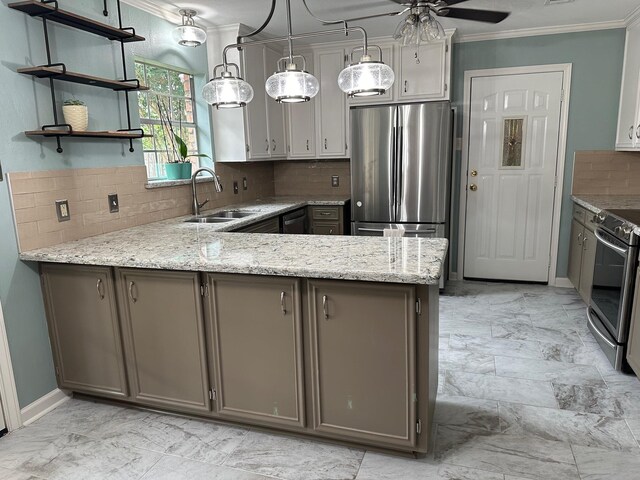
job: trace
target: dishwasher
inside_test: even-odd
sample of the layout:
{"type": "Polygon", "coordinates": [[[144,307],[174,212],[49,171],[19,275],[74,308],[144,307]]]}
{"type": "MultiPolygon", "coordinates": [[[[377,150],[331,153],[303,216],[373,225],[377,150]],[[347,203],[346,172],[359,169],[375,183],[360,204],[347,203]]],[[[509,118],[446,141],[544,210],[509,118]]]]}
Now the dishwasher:
{"type": "Polygon", "coordinates": [[[307,213],[306,208],[302,208],[286,214],[282,216],[282,234],[305,234],[307,231],[307,213]]]}

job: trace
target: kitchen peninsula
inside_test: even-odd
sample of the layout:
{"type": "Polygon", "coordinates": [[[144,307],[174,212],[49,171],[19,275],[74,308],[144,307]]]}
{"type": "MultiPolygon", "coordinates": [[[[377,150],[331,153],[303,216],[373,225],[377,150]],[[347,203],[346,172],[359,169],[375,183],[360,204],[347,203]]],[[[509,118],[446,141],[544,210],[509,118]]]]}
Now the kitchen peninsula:
{"type": "Polygon", "coordinates": [[[281,204],[244,207],[245,218],[218,224],[189,223],[182,217],[22,253],[21,260],[39,262],[59,387],[75,392],[122,401],[142,406],[277,429],[339,441],[421,454],[431,449],[431,434],[438,379],[438,284],[447,250],[447,240],[433,239],[232,233],[232,231],[295,207],[281,204]]]}

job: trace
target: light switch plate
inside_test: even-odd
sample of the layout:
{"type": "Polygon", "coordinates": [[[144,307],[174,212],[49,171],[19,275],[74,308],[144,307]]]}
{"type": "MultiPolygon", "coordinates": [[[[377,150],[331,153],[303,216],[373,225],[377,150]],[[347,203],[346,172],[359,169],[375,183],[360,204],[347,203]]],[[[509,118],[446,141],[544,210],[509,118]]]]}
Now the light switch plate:
{"type": "Polygon", "coordinates": [[[65,200],[59,200],[55,201],[55,204],[57,216],[59,222],[68,221],[70,220],[70,213],[69,209],[68,200],[64,199],[65,200]]]}
{"type": "Polygon", "coordinates": [[[110,213],[115,213],[119,212],[119,204],[118,195],[116,194],[108,194],[108,198],[109,208],[110,213]]]}
{"type": "Polygon", "coordinates": [[[339,187],[339,176],[335,175],[331,177],[331,183],[332,187],[339,187]]]}

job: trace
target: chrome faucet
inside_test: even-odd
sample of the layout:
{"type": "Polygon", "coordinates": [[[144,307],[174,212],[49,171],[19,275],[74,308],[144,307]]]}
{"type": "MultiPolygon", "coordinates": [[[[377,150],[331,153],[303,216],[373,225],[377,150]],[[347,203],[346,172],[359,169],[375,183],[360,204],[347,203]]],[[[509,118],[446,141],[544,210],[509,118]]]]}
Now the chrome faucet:
{"type": "Polygon", "coordinates": [[[192,176],[192,186],[193,206],[192,211],[194,215],[198,216],[200,213],[200,209],[210,201],[208,197],[203,203],[199,203],[197,199],[197,195],[196,178],[200,172],[208,172],[213,178],[215,189],[217,193],[223,192],[223,187],[218,176],[212,169],[205,167],[201,167],[194,172],[192,176]]]}

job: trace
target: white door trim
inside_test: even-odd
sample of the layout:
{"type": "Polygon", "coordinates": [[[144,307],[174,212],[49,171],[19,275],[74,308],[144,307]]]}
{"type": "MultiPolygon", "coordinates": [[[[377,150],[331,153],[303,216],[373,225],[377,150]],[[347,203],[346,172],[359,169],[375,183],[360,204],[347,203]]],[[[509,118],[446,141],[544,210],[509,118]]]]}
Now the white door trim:
{"type": "Polygon", "coordinates": [[[2,308],[0,303],[0,396],[2,400],[2,407],[4,414],[6,426],[9,432],[22,427],[22,418],[18,400],[11,358],[9,348],[2,308]]]}
{"type": "Polygon", "coordinates": [[[467,176],[469,161],[471,90],[472,78],[479,77],[559,72],[563,72],[563,98],[561,109],[556,176],[557,184],[554,201],[550,256],[549,285],[555,285],[556,279],[557,261],[559,241],[560,219],[562,203],[564,171],[565,161],[569,111],[572,64],[557,64],[464,71],[464,98],[462,107],[463,115],[463,133],[462,156],[460,175],[459,223],[457,277],[463,279],[466,224],[467,176]]]}

